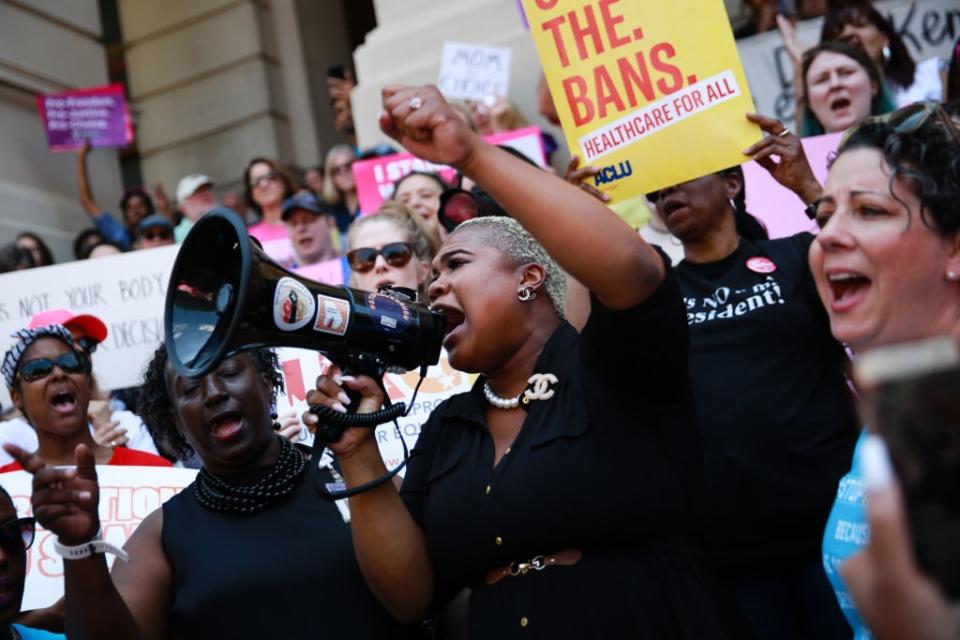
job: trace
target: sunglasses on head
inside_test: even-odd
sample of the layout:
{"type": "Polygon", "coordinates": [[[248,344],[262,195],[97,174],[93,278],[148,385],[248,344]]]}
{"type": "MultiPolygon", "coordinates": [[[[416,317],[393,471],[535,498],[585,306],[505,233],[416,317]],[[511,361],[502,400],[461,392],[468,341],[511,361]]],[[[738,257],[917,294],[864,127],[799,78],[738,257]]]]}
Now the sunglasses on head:
{"type": "Polygon", "coordinates": [[[410,260],[413,254],[412,246],[405,242],[395,242],[384,245],[381,249],[367,248],[358,248],[347,253],[348,261],[352,270],[358,273],[366,273],[373,269],[378,255],[382,255],[387,264],[396,268],[404,267],[410,260]]]}
{"type": "Polygon", "coordinates": [[[270,182],[276,181],[279,177],[279,174],[276,172],[271,172],[260,176],[256,178],[252,178],[250,182],[252,188],[256,188],[261,187],[270,182]]]}
{"type": "Polygon", "coordinates": [[[857,131],[866,124],[877,123],[886,124],[892,127],[895,134],[910,134],[920,129],[933,117],[939,119],[948,133],[956,143],[960,144],[960,132],[949,116],[943,110],[937,102],[926,101],[915,103],[901,108],[889,113],[868,118],[859,125],[847,131],[842,137],[838,148],[842,148],[857,131]]]}
{"type": "Polygon", "coordinates": [[[63,372],[72,374],[89,372],[89,364],[86,358],[74,351],[69,351],[62,354],[55,359],[45,358],[38,358],[21,363],[18,370],[19,377],[25,381],[31,382],[50,376],[55,366],[59,367],[63,372]]]}
{"type": "Polygon", "coordinates": [[[0,546],[7,555],[17,555],[24,552],[30,548],[34,540],[35,534],[35,518],[31,517],[26,517],[9,520],[0,524],[0,546]]]}

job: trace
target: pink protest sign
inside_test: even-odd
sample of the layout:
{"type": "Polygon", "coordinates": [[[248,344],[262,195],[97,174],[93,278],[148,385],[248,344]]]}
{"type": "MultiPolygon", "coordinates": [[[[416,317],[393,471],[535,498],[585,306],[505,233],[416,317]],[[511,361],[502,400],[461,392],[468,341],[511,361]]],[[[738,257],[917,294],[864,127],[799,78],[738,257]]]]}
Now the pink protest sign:
{"type": "Polygon", "coordinates": [[[122,84],[116,83],[110,85],[90,88],[37,97],[37,104],[47,137],[48,146],[51,151],[64,151],[82,148],[87,138],[93,147],[123,147],[133,141],[132,126],[122,84]]]}
{"type": "Polygon", "coordinates": [[[349,278],[348,269],[345,269],[343,258],[335,258],[330,260],[321,262],[311,265],[303,266],[293,269],[294,273],[324,284],[337,285],[348,284],[349,278]]]}
{"type": "MultiPolygon", "coordinates": [[[[762,167],[752,161],[743,165],[745,177],[747,210],[761,220],[767,228],[771,238],[785,237],[804,231],[816,232],[816,226],[806,215],[804,211],[806,205],[794,193],[782,186],[762,167]]],[[[824,185],[828,171],[828,164],[839,143],[842,133],[834,133],[802,139],[802,143],[809,162],[817,179],[824,185]]]]}
{"type": "MultiPolygon", "coordinates": [[[[352,168],[355,179],[361,212],[366,214],[375,212],[385,200],[392,195],[394,184],[403,176],[414,171],[437,173],[450,184],[457,171],[446,165],[437,165],[412,155],[403,153],[353,163],[352,168]]],[[[522,153],[542,167],[547,167],[539,127],[528,127],[508,132],[486,136],[485,140],[491,144],[508,146],[522,153]]]]}

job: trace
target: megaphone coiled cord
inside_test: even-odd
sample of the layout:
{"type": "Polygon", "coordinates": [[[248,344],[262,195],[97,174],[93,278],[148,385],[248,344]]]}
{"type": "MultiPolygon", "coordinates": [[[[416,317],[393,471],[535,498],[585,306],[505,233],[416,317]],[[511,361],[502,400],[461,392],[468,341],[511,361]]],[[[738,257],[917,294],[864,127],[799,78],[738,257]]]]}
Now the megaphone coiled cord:
{"type": "Polygon", "coordinates": [[[309,411],[317,415],[319,420],[313,449],[314,455],[319,456],[321,449],[316,446],[324,440],[320,436],[321,431],[326,431],[326,442],[336,442],[346,428],[353,427],[370,428],[392,421],[403,449],[403,460],[393,469],[375,480],[342,491],[331,491],[325,488],[318,488],[327,499],[338,500],[350,497],[379,486],[395,477],[406,465],[409,459],[409,450],[396,418],[408,415],[416,400],[417,395],[427,373],[427,368],[424,364],[420,370],[420,378],[414,390],[409,409],[403,401],[393,405],[379,375],[375,379],[384,393],[385,408],[375,412],[359,414],[353,413],[344,413],[322,405],[311,405],[309,411]],[[329,428],[334,427],[335,431],[329,428]]]}

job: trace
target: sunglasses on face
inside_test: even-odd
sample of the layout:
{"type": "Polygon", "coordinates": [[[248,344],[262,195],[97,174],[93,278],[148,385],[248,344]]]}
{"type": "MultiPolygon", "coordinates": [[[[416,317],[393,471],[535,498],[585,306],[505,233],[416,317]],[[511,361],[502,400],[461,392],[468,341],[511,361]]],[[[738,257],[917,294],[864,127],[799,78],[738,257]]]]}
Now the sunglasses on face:
{"type": "Polygon", "coordinates": [[[387,264],[396,268],[404,267],[410,260],[413,254],[412,246],[405,242],[397,242],[384,245],[381,249],[367,248],[358,248],[347,253],[348,261],[352,270],[358,273],[365,273],[370,271],[374,268],[377,256],[382,255],[387,264]]]}
{"type": "Polygon", "coordinates": [[[34,540],[35,534],[35,518],[31,517],[26,517],[9,520],[0,524],[0,546],[7,555],[18,555],[24,552],[30,548],[34,540]]]}
{"type": "Polygon", "coordinates": [[[855,133],[863,126],[870,123],[880,123],[887,124],[893,128],[895,134],[903,135],[912,133],[920,129],[933,117],[939,119],[946,130],[956,143],[960,144],[960,132],[949,116],[943,110],[937,102],[925,101],[912,104],[889,113],[868,118],[858,126],[851,129],[843,135],[838,148],[842,148],[855,133]]]}
{"type": "Polygon", "coordinates": [[[55,359],[45,358],[39,358],[23,362],[19,368],[19,377],[25,381],[32,382],[50,376],[55,366],[59,367],[63,372],[72,374],[89,372],[89,363],[84,357],[74,351],[69,351],[62,354],[55,359]]]}
{"type": "Polygon", "coordinates": [[[162,230],[156,231],[149,230],[141,234],[141,238],[145,240],[152,241],[157,239],[162,240],[170,240],[172,237],[172,233],[166,230],[162,230]]]}
{"type": "Polygon", "coordinates": [[[279,174],[275,172],[271,172],[260,176],[256,178],[252,178],[250,183],[252,188],[257,188],[265,186],[267,183],[275,181],[279,178],[279,174]]]}

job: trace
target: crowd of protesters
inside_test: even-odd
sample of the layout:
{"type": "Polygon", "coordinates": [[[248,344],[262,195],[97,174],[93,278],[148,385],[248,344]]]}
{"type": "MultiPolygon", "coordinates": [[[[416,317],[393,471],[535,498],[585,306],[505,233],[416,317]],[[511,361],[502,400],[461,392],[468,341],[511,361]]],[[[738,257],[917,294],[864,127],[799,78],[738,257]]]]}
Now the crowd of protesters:
{"type": "MultiPolygon", "coordinates": [[[[346,510],[317,495],[311,478],[353,489],[388,473],[372,429],[349,429],[319,462],[293,444],[303,428],[317,428],[317,414],[276,416],[276,398],[284,384],[277,355],[267,347],[227,358],[208,375],[189,379],[174,368],[161,344],[145,367],[143,384],[127,397],[101,391],[91,363],[107,329],[99,318],[58,309],[38,314],[15,335],[1,368],[12,402],[0,424],[0,474],[23,469],[33,475],[32,514],[57,540],[65,563],[64,601],[43,611],[21,612],[25,555],[33,539],[34,518],[21,518],[0,486],[0,624],[16,638],[50,637],[32,626],[78,638],[313,637],[324,633],[368,638],[655,638],[953,640],[960,638],[960,579],[951,554],[918,554],[908,529],[920,522],[911,509],[926,458],[904,460],[901,446],[918,456],[936,448],[912,432],[877,435],[888,421],[864,409],[872,377],[850,374],[861,358],[880,363],[889,346],[949,336],[944,352],[956,382],[960,345],[960,39],[947,62],[914,61],[891,23],[865,0],[829,9],[822,3],[753,0],[759,31],[774,27],[779,6],[804,16],[826,11],[821,42],[804,51],[785,17],[778,24],[796,66],[797,132],[763,114],[743,114],[766,135],[743,153],[803,201],[818,230],[775,239],[747,208],[745,174],[739,165],[646,194],[645,226],[633,229],[589,180],[599,171],[574,157],[562,179],[515,152],[484,143],[483,135],[525,125],[517,108],[502,98],[451,105],[434,87],[385,87],[379,126],[395,143],[367,150],[339,144],[298,178],[276,159],[255,156],[242,167],[243,197],[220,192],[208,174],[184,175],[170,203],[161,185],[125,191],[114,216],[94,198],[87,171],[88,146],[76,153],[79,202],[92,224],[73,243],[78,261],[179,243],[208,211],[238,216],[275,262],[306,277],[367,290],[400,287],[445,316],[444,358],[458,371],[479,374],[473,388],[436,406],[423,426],[403,478],[352,496],[346,510]],[[197,467],[195,482],[145,519],[121,551],[99,540],[97,464],[197,467]],[[377,212],[361,212],[352,163],[401,149],[458,170],[453,185],[429,171],[406,174],[377,212]],[[814,178],[800,136],[844,132],[824,185],[814,178]],[[126,556],[108,571],[104,552],[126,556]]],[[[377,412],[385,403],[382,383],[330,367],[306,398],[336,411],[377,412]]],[[[25,232],[0,251],[0,272],[47,266],[55,261],[41,237],[25,232]]],[[[329,79],[336,130],[352,135],[351,75],[329,79]]],[[[938,477],[950,527],[960,520],[958,457],[938,477]]],[[[541,81],[539,112],[557,123],[550,95],[541,81]]],[[[953,433],[935,442],[956,454],[956,413],[953,433]]]]}

